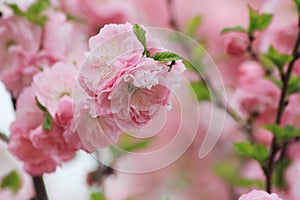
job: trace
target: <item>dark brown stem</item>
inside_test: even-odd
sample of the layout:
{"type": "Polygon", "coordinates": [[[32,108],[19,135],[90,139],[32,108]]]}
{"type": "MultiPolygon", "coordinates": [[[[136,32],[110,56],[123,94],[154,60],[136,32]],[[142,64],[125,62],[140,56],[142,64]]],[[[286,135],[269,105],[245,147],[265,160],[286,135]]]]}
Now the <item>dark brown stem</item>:
{"type": "Polygon", "coordinates": [[[257,60],[258,58],[256,53],[254,52],[253,47],[253,43],[255,39],[255,37],[253,35],[249,34],[248,33],[249,44],[247,48],[247,50],[250,55],[252,59],[257,60]]]}
{"type": "Polygon", "coordinates": [[[171,26],[174,30],[179,31],[179,27],[176,21],[173,11],[172,6],[173,8],[173,0],[167,0],[168,9],[169,13],[170,20],[169,22],[171,26]]]}
{"type": "Polygon", "coordinates": [[[12,98],[12,93],[11,95],[11,100],[14,110],[16,110],[17,99],[13,97],[12,98]]]}
{"type": "MultiPolygon", "coordinates": [[[[288,67],[286,73],[282,75],[283,85],[281,90],[281,94],[276,117],[276,124],[280,125],[282,117],[282,115],[286,106],[286,100],[288,88],[289,81],[291,76],[293,67],[295,62],[299,57],[299,53],[298,51],[300,44],[300,33],[298,33],[297,39],[292,53],[293,57],[292,61],[288,64],[288,67]]],[[[272,191],[272,182],[273,170],[275,161],[275,157],[278,152],[279,152],[281,148],[277,145],[276,140],[274,136],[272,143],[270,153],[267,164],[265,172],[266,178],[266,188],[267,192],[271,193],[272,191]]],[[[298,27],[300,27],[300,20],[299,18],[298,27]]]]}
{"type": "Polygon", "coordinates": [[[9,138],[8,138],[6,134],[5,136],[5,134],[0,132],[0,140],[4,141],[2,142],[8,143],[9,142],[9,138]]]}
{"type": "MultiPolygon", "coordinates": [[[[43,180],[43,176],[33,176],[32,179],[34,184],[35,192],[35,197],[31,199],[34,200],[48,200],[47,191],[46,193],[45,185],[43,180]]],[[[16,110],[16,106],[17,102],[16,98],[12,97],[11,98],[14,109],[15,110],[16,110]]],[[[8,143],[9,139],[8,137],[4,137],[3,134],[0,134],[1,139],[5,139],[8,143]]]]}
{"type": "Polygon", "coordinates": [[[45,186],[43,179],[43,177],[41,176],[33,176],[33,181],[36,194],[34,198],[31,200],[48,200],[48,198],[45,186]]]}

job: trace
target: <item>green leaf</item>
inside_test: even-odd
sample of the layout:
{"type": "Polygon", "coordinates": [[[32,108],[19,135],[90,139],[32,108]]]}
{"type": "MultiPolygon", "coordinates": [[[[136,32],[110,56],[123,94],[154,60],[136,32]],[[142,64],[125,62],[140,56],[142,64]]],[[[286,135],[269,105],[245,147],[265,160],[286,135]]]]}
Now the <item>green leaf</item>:
{"type": "Polygon", "coordinates": [[[143,149],[147,148],[151,144],[152,140],[151,139],[143,140],[137,139],[127,134],[123,134],[120,139],[118,144],[115,146],[113,145],[109,147],[111,152],[114,156],[116,158],[118,158],[122,156],[128,152],[132,152],[143,149]],[[124,151],[121,151],[122,150],[124,151]]]}
{"type": "Polygon", "coordinates": [[[281,71],[282,71],[284,66],[292,60],[293,58],[292,56],[285,54],[281,54],[271,45],[268,50],[268,52],[264,55],[281,71]]]}
{"type": "Polygon", "coordinates": [[[146,57],[151,57],[150,52],[146,49],[144,49],[143,54],[144,55],[146,55],[146,57]]]}
{"type": "Polygon", "coordinates": [[[250,187],[255,187],[257,189],[262,189],[264,188],[264,184],[261,180],[255,179],[238,178],[234,179],[234,186],[241,187],[249,188],[250,187]]]}
{"type": "Polygon", "coordinates": [[[143,55],[147,55],[145,56],[150,57],[150,53],[147,49],[146,40],[146,35],[145,37],[146,32],[145,31],[140,25],[136,24],[133,27],[133,31],[137,38],[141,43],[143,45],[144,49],[143,55]]]}
{"type": "Polygon", "coordinates": [[[37,1],[30,5],[30,6],[27,11],[28,15],[35,16],[41,15],[39,14],[50,6],[50,1],[48,0],[37,0],[37,1]]]}
{"type": "Polygon", "coordinates": [[[196,32],[202,21],[202,16],[200,15],[198,15],[196,16],[189,21],[187,28],[186,34],[191,37],[194,37],[196,32]]]}
{"type": "Polygon", "coordinates": [[[91,200],[105,200],[106,199],[104,194],[100,192],[93,192],[92,194],[91,192],[90,199],[91,200]]]}
{"type": "Polygon", "coordinates": [[[146,50],[146,40],[145,33],[146,33],[145,31],[140,25],[136,24],[133,26],[133,31],[138,39],[141,43],[146,50]]]}
{"type": "Polygon", "coordinates": [[[38,16],[28,15],[27,18],[28,20],[33,22],[42,27],[44,27],[46,22],[48,19],[48,17],[46,16],[38,16]]]}
{"type": "Polygon", "coordinates": [[[179,60],[182,58],[179,55],[173,52],[157,52],[154,56],[153,54],[153,59],[159,62],[170,62],[174,60],[179,60]]]}
{"type": "Polygon", "coordinates": [[[17,193],[21,186],[21,181],[18,173],[14,170],[12,171],[4,177],[3,177],[0,187],[2,188],[0,189],[9,188],[13,193],[17,193]]]}
{"type": "Polygon", "coordinates": [[[36,99],[36,103],[40,110],[41,110],[46,114],[45,117],[42,127],[43,131],[52,130],[52,118],[46,107],[41,104],[37,98],[36,96],[35,101],[36,99]]]}
{"type": "Polygon", "coordinates": [[[282,88],[282,81],[279,80],[274,77],[275,76],[269,75],[265,75],[264,77],[269,80],[273,82],[275,84],[280,88],[282,88]]]}
{"type": "Polygon", "coordinates": [[[266,29],[270,24],[272,21],[273,16],[270,14],[259,14],[255,11],[249,6],[250,21],[249,30],[249,34],[252,35],[256,31],[262,31],[266,29]]]}
{"type": "Polygon", "coordinates": [[[193,90],[196,95],[198,101],[210,101],[211,99],[210,93],[207,85],[204,81],[200,81],[198,82],[191,82],[190,84],[193,90]]]}
{"type": "Polygon", "coordinates": [[[272,70],[274,67],[274,63],[264,54],[260,54],[259,57],[259,61],[261,62],[265,69],[270,70],[272,70]]]}
{"type": "Polygon", "coordinates": [[[300,13],[300,0],[294,0],[295,3],[297,7],[298,13],[299,15],[300,13]]]}
{"type": "Polygon", "coordinates": [[[43,123],[42,127],[43,131],[45,131],[50,130],[48,131],[52,130],[52,118],[50,114],[48,112],[45,117],[44,123],[43,123]]]}
{"type": "Polygon", "coordinates": [[[17,15],[23,16],[24,17],[40,26],[44,27],[46,20],[47,22],[47,16],[43,15],[41,15],[42,11],[46,9],[50,6],[50,4],[49,0],[37,0],[35,3],[31,4],[32,5],[28,8],[27,12],[23,12],[16,4],[7,4],[14,12],[17,15]]]}
{"type": "Polygon", "coordinates": [[[160,200],[170,200],[168,196],[164,195],[163,195],[160,200]]]}
{"type": "Polygon", "coordinates": [[[8,6],[13,10],[14,14],[21,16],[26,16],[26,13],[21,10],[18,6],[17,4],[11,4],[7,3],[6,5],[8,6]]]}
{"type": "Polygon", "coordinates": [[[225,162],[220,162],[215,165],[214,167],[214,171],[216,174],[217,175],[222,178],[226,181],[232,185],[233,185],[234,181],[234,180],[238,175],[238,168],[233,162],[223,161],[225,162]]]}
{"type": "Polygon", "coordinates": [[[126,151],[130,152],[141,149],[148,147],[150,145],[150,141],[148,140],[144,140],[130,145],[125,146],[124,145],[122,149],[126,151]]]}
{"type": "Polygon", "coordinates": [[[185,66],[187,70],[197,71],[195,70],[197,70],[195,66],[193,65],[188,61],[187,60],[183,60],[182,62],[185,66]]]}
{"type": "Polygon", "coordinates": [[[237,165],[234,164],[234,162],[227,161],[225,162],[217,163],[217,165],[215,167],[215,173],[222,178],[231,185],[233,186],[242,187],[253,187],[253,186],[258,189],[262,189],[264,186],[263,182],[260,180],[252,179],[248,179],[240,177],[238,173],[239,173],[239,169],[238,169],[237,165]]]}
{"type": "Polygon", "coordinates": [[[292,94],[300,92],[300,88],[299,84],[300,80],[300,76],[296,77],[291,77],[289,81],[288,88],[288,93],[289,95],[292,94]]]}
{"type": "Polygon", "coordinates": [[[37,103],[38,108],[44,112],[48,112],[46,107],[43,106],[39,101],[37,97],[35,97],[36,105],[37,103]]]}
{"type": "Polygon", "coordinates": [[[294,127],[290,125],[286,125],[285,127],[282,127],[276,124],[271,124],[263,126],[266,130],[268,130],[273,133],[273,134],[276,139],[276,141],[278,145],[282,145],[288,141],[299,136],[300,136],[300,129],[294,129],[294,127]]]}
{"type": "Polygon", "coordinates": [[[66,13],[67,20],[70,21],[74,21],[79,23],[86,24],[87,23],[85,19],[77,17],[68,13],[66,13]]]}
{"type": "Polygon", "coordinates": [[[224,34],[230,32],[240,32],[247,33],[247,31],[244,27],[240,26],[236,26],[234,27],[224,28],[221,32],[221,34],[224,34]]]}
{"type": "Polygon", "coordinates": [[[267,148],[264,145],[260,144],[252,144],[248,142],[240,142],[234,144],[235,149],[242,155],[248,157],[252,158],[256,160],[263,166],[269,155],[267,148]]]}
{"type": "Polygon", "coordinates": [[[285,189],[287,188],[287,184],[285,178],[285,172],[287,168],[288,168],[291,163],[291,160],[287,158],[283,158],[285,159],[281,159],[277,162],[276,163],[274,172],[273,184],[280,189],[285,189]]]}
{"type": "Polygon", "coordinates": [[[151,140],[138,140],[127,134],[124,134],[121,138],[119,143],[118,146],[125,151],[126,151],[130,152],[142,149],[147,147],[151,144],[151,140]]]}

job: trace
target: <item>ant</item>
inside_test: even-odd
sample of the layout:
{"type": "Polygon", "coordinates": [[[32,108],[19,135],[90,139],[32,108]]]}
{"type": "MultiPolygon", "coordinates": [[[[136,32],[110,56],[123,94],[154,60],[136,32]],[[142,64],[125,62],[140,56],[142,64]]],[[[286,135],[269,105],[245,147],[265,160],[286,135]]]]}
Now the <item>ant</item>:
{"type": "Polygon", "coordinates": [[[172,60],[170,64],[168,64],[169,70],[168,68],[168,72],[170,72],[172,68],[176,63],[175,60],[172,60]]]}

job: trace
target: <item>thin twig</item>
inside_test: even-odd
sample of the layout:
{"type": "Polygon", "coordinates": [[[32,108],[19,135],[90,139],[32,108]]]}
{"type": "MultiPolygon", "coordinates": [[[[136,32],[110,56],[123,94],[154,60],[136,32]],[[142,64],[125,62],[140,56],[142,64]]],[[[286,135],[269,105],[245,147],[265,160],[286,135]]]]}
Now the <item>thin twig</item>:
{"type": "MultiPolygon", "coordinates": [[[[202,74],[203,79],[207,85],[214,93],[215,94],[210,94],[214,96],[216,100],[215,104],[219,107],[224,109],[235,121],[243,123],[241,122],[243,121],[242,118],[237,114],[239,113],[235,112],[233,108],[232,108],[223,101],[225,100],[221,100],[220,96],[216,91],[216,90],[213,86],[209,78],[206,74],[202,74]]],[[[170,24],[174,30],[180,32],[180,30],[173,13],[173,8],[172,10],[173,4],[173,0],[167,0],[168,6],[169,10],[168,8],[170,19],[170,24]]],[[[187,48],[181,41],[180,45],[182,45],[182,48],[188,53],[187,51],[189,50],[187,48]]]]}
{"type": "Polygon", "coordinates": [[[255,39],[255,37],[253,35],[249,34],[248,33],[249,44],[247,48],[247,50],[250,55],[252,59],[257,60],[258,58],[257,54],[254,52],[253,47],[253,43],[255,39]]]}
{"type": "MultiPolygon", "coordinates": [[[[212,103],[218,107],[225,110],[232,118],[242,129],[243,130],[247,132],[250,138],[252,140],[251,138],[253,138],[252,133],[252,124],[248,122],[252,122],[252,119],[251,121],[243,119],[230,105],[226,103],[222,96],[215,91],[217,91],[214,87],[209,78],[205,73],[201,74],[201,75],[206,84],[213,94],[210,94],[214,97],[215,101],[212,103]]],[[[172,28],[176,31],[180,32],[180,30],[175,18],[174,13],[172,8],[173,6],[173,0],[167,0],[168,7],[170,19],[170,24],[172,28]]],[[[184,50],[188,53],[188,49],[187,48],[183,42],[180,43],[180,44],[184,50]]],[[[252,53],[252,44],[253,40],[252,39],[251,44],[250,50],[252,53]]],[[[253,55],[255,54],[253,51],[253,55]]]]}
{"type": "MultiPolygon", "coordinates": [[[[286,100],[288,88],[289,81],[291,76],[295,61],[300,57],[298,50],[300,45],[300,30],[299,31],[295,45],[293,49],[293,54],[292,52],[293,57],[292,61],[288,64],[287,72],[283,76],[283,84],[281,92],[281,94],[276,117],[276,124],[280,125],[282,117],[282,115],[286,106],[286,100]]],[[[277,145],[276,140],[274,136],[271,147],[271,152],[269,157],[268,160],[265,172],[266,178],[266,188],[267,192],[271,193],[272,191],[272,182],[273,170],[275,161],[275,157],[278,152],[279,152],[281,148],[277,145]]],[[[300,19],[299,17],[298,25],[299,29],[300,29],[300,19]]]]}
{"type": "MultiPolygon", "coordinates": [[[[48,198],[44,182],[42,174],[41,176],[33,176],[32,178],[35,190],[35,197],[34,197],[30,200],[48,200],[48,198]]],[[[11,93],[11,99],[13,106],[14,110],[16,110],[17,101],[16,97],[15,99],[11,93]]],[[[9,138],[5,138],[7,139],[8,142],[9,140],[9,138]]],[[[1,133],[0,135],[1,137],[1,133]]]]}
{"type": "Polygon", "coordinates": [[[7,135],[3,133],[0,132],[0,140],[1,140],[6,143],[9,143],[9,139],[7,135]]]}
{"type": "Polygon", "coordinates": [[[30,200],[48,200],[48,198],[45,186],[44,181],[42,176],[32,176],[35,190],[36,193],[34,198],[30,200]]]}

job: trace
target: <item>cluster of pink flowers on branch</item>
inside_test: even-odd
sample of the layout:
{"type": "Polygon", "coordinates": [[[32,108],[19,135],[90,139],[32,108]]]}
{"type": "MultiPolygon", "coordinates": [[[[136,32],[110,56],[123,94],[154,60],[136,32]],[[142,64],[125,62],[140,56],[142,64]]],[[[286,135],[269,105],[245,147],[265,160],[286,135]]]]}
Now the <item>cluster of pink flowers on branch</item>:
{"type": "Polygon", "coordinates": [[[12,123],[10,130],[11,130],[9,149],[11,152],[24,162],[26,171],[32,175],[39,175],[48,172],[55,171],[56,167],[64,161],[70,160],[74,155],[75,152],[81,148],[79,138],[72,127],[73,112],[72,111],[72,98],[71,96],[76,76],[76,71],[73,65],[62,63],[56,63],[53,67],[35,75],[32,87],[25,88],[20,95],[17,101],[16,114],[16,121],[12,123]]]}
{"type": "Polygon", "coordinates": [[[72,40],[84,39],[80,32],[72,33],[81,25],[67,21],[63,13],[58,12],[50,15],[44,29],[19,16],[11,16],[2,20],[7,23],[2,33],[5,53],[15,53],[15,57],[6,55],[7,62],[3,64],[2,79],[8,88],[12,91],[14,98],[17,98],[16,113],[16,119],[11,126],[9,149],[14,155],[24,162],[25,170],[32,175],[37,175],[52,172],[65,161],[71,160],[76,152],[81,149],[91,152],[118,142],[119,137],[123,132],[136,131],[149,123],[163,108],[170,109],[171,105],[172,90],[176,89],[180,83],[181,79],[180,75],[185,69],[178,55],[164,49],[158,40],[138,25],[124,24],[113,24],[104,26],[98,34],[89,39],[89,52],[85,52],[87,57],[82,68],[75,63],[83,61],[78,51],[83,55],[82,49],[84,45],[80,42],[74,46],[72,40]],[[17,32],[28,32],[27,36],[30,40],[18,37],[17,32]],[[74,89],[77,84],[83,90],[83,94],[74,94],[74,89]],[[64,31],[64,35],[54,33],[58,27],[64,31]],[[173,66],[169,66],[170,62],[175,62],[173,66]],[[19,82],[20,75],[24,81],[19,82]],[[59,47],[55,45],[58,41],[59,47]]]}
{"type": "Polygon", "coordinates": [[[123,132],[133,132],[139,130],[150,122],[163,109],[171,109],[171,103],[172,91],[178,87],[182,78],[180,74],[186,69],[180,60],[175,61],[178,57],[175,53],[169,52],[161,46],[158,40],[151,36],[148,31],[137,25],[126,24],[118,25],[113,24],[104,26],[98,34],[90,38],[88,57],[80,73],[79,78],[80,86],[84,91],[81,97],[74,97],[85,100],[76,102],[78,108],[79,116],[75,121],[78,127],[80,137],[85,147],[90,151],[118,142],[119,135],[123,132]],[[169,65],[171,62],[175,62],[171,69],[169,65]]]}
{"type": "MultiPolygon", "coordinates": [[[[178,126],[186,136],[194,131],[198,134],[190,149],[173,165],[152,174],[136,175],[119,173],[116,179],[107,178],[99,169],[91,174],[104,175],[94,182],[104,184],[103,191],[108,198],[117,199],[154,199],[161,198],[163,192],[171,199],[209,198],[211,194],[210,184],[218,187],[220,192],[211,198],[223,197],[227,200],[233,197],[240,200],[255,199],[277,200],[286,199],[299,199],[299,177],[300,99],[300,45],[299,22],[300,0],[238,1],[206,0],[196,1],[174,0],[109,0],[36,0],[31,4],[0,4],[0,79],[16,101],[16,111],[15,120],[10,126],[8,150],[23,163],[25,171],[33,176],[54,172],[63,163],[72,159],[80,149],[91,154],[98,149],[108,147],[110,153],[114,155],[114,144],[122,145],[128,135],[137,136],[165,110],[170,111],[164,127],[151,145],[150,149],[170,141],[178,126]],[[178,107],[189,108],[193,105],[182,105],[174,100],[174,90],[178,89],[183,80],[183,73],[186,69],[180,56],[164,47],[161,42],[151,34],[151,29],[137,24],[141,25],[167,27],[184,33],[201,43],[210,55],[200,48],[192,49],[174,34],[170,39],[177,42],[178,51],[193,58],[193,62],[187,65],[189,72],[185,74],[196,94],[201,114],[198,130],[192,130],[190,125],[198,122],[190,116],[184,116],[178,107]],[[220,107],[228,113],[220,139],[209,157],[200,162],[196,156],[204,140],[205,130],[215,130],[209,120],[214,114],[219,115],[220,107]],[[210,56],[215,59],[217,71],[205,66],[200,69],[192,64],[207,65],[210,56]],[[214,75],[219,70],[223,80],[219,82],[214,75]],[[187,123],[181,123],[181,117],[188,118],[187,123]],[[206,185],[202,191],[198,185],[206,185]],[[212,97],[220,98],[215,103],[212,97]],[[149,187],[155,182],[156,188],[149,187]]],[[[112,165],[132,164],[127,153],[112,165]]],[[[129,147],[144,148],[143,143],[126,142],[129,147]]],[[[149,164],[141,158],[140,165],[146,168],[149,164]]],[[[162,156],[153,162],[167,160],[162,156]]],[[[224,124],[216,120],[213,125],[224,124]]],[[[0,189],[4,184],[0,177],[0,189]]]]}

